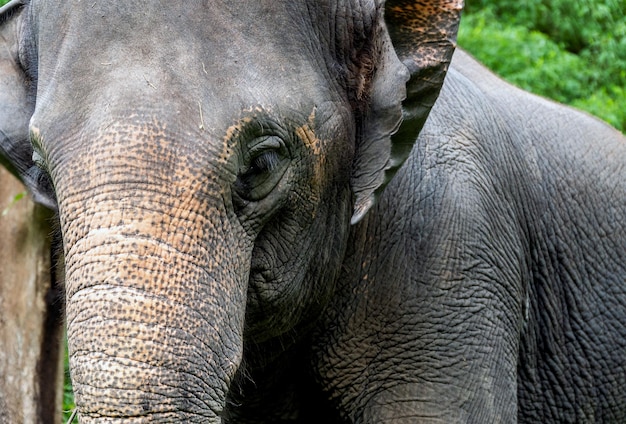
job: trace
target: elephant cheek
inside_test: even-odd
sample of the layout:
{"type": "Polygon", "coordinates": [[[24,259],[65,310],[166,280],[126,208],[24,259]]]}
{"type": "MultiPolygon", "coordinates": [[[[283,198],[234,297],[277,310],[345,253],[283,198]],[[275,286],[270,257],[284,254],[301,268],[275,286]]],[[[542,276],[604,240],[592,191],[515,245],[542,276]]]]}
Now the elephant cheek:
{"type": "Polygon", "coordinates": [[[71,221],[65,228],[68,337],[71,373],[81,422],[96,422],[105,417],[107,421],[140,422],[147,420],[174,422],[219,422],[231,380],[240,364],[242,353],[242,338],[250,249],[238,242],[237,233],[219,211],[211,212],[214,216],[173,213],[161,214],[136,211],[120,216],[111,207],[108,212],[71,221]],[[196,229],[182,235],[178,230],[186,225],[196,229]],[[171,230],[156,231],[164,226],[171,230]]]}

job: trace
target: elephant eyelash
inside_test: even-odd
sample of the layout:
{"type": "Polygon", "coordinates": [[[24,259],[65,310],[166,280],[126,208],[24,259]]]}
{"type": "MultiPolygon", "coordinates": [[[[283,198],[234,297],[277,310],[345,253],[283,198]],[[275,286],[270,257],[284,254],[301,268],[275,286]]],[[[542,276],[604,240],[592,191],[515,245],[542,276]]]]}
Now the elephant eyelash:
{"type": "Polygon", "coordinates": [[[275,170],[280,162],[279,154],[274,150],[268,150],[257,156],[252,160],[247,172],[253,172],[258,173],[275,170]]]}
{"type": "Polygon", "coordinates": [[[242,172],[241,171],[238,177],[238,184],[239,190],[246,192],[252,190],[258,182],[254,181],[258,178],[262,178],[265,174],[269,173],[276,169],[280,163],[280,157],[277,151],[273,150],[266,150],[252,159],[248,167],[242,172]]]}

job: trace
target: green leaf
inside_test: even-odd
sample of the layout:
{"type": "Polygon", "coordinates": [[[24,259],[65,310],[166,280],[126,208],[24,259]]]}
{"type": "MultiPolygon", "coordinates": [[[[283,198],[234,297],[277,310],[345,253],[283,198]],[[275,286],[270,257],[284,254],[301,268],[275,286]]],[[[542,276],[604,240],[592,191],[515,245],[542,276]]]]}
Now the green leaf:
{"type": "Polygon", "coordinates": [[[7,206],[2,212],[0,215],[0,217],[4,217],[8,214],[10,210],[15,204],[26,196],[27,192],[24,191],[19,193],[15,195],[11,201],[7,206]]]}

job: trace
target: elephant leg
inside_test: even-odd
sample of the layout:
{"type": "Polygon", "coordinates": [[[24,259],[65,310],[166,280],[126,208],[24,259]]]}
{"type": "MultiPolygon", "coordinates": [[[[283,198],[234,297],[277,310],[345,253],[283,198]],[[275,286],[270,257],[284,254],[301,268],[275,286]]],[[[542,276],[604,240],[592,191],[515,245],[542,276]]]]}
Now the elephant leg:
{"type": "MultiPolygon", "coordinates": [[[[406,214],[402,215],[401,194],[393,192],[398,186],[390,185],[391,194],[381,199],[381,207],[354,228],[337,292],[322,321],[315,345],[315,365],[321,385],[351,423],[512,423],[517,421],[517,364],[519,348],[519,333],[524,321],[524,303],[528,268],[525,254],[528,250],[508,201],[487,201],[496,198],[482,187],[461,178],[454,179],[454,171],[432,167],[429,174],[424,172],[419,189],[405,208],[406,214]],[[414,220],[404,221],[397,216],[411,216],[414,220]]],[[[422,169],[417,169],[405,179],[403,173],[399,174],[400,181],[413,181],[422,169]]]]}
{"type": "Polygon", "coordinates": [[[61,419],[62,385],[62,296],[58,294],[51,262],[50,212],[32,203],[26,195],[22,199],[20,195],[26,189],[11,175],[4,168],[0,168],[0,256],[2,263],[0,270],[0,407],[2,422],[19,423],[58,423],[61,419]]]}
{"type": "MultiPolygon", "coordinates": [[[[506,323],[489,310],[462,305],[453,299],[451,305],[421,304],[421,310],[431,307],[432,317],[413,312],[421,321],[405,319],[397,314],[388,318],[379,314],[372,303],[339,322],[338,330],[325,333],[317,354],[316,366],[322,386],[332,401],[336,404],[347,422],[363,424],[368,423],[420,424],[449,423],[515,423],[517,414],[516,355],[517,347],[514,334],[505,330],[506,323]],[[464,308],[473,316],[460,317],[464,308]],[[440,323],[445,319],[445,327],[440,323]]],[[[398,300],[398,309],[403,315],[406,311],[398,300]]]]}

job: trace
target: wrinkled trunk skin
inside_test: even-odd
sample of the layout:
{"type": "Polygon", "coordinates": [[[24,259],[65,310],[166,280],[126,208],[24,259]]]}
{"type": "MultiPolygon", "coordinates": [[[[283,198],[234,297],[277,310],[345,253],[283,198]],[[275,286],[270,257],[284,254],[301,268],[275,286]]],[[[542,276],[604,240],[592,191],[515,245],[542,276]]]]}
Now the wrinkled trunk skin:
{"type": "MultiPolygon", "coordinates": [[[[130,170],[127,157],[111,158],[97,158],[103,166],[93,168],[86,180],[80,181],[72,164],[65,169],[71,185],[60,179],[60,216],[65,248],[68,337],[72,378],[81,423],[109,422],[152,422],[219,423],[231,380],[240,364],[243,346],[242,338],[246,293],[251,249],[232,215],[227,212],[219,185],[204,176],[193,175],[177,167],[178,176],[153,168],[130,170]]],[[[125,152],[126,157],[134,155],[132,149],[125,152]]]]}
{"type": "Polygon", "coordinates": [[[126,422],[142,422],[149,419],[161,422],[219,422],[218,417],[223,409],[230,382],[239,364],[241,356],[245,288],[243,279],[228,274],[228,270],[242,267],[224,257],[217,261],[225,270],[208,270],[194,263],[189,252],[180,252],[182,248],[143,234],[130,235],[140,223],[127,221],[116,228],[107,227],[94,219],[86,237],[70,248],[71,254],[67,260],[68,313],[68,337],[75,394],[83,423],[97,422],[100,415],[126,422]]]}
{"type": "Polygon", "coordinates": [[[62,363],[62,299],[51,273],[51,262],[49,212],[33,204],[26,194],[21,200],[15,200],[17,195],[25,192],[25,187],[4,169],[0,167],[0,213],[5,213],[0,218],[0,256],[2,265],[0,269],[0,423],[59,423],[61,418],[63,368],[62,363]]]}

